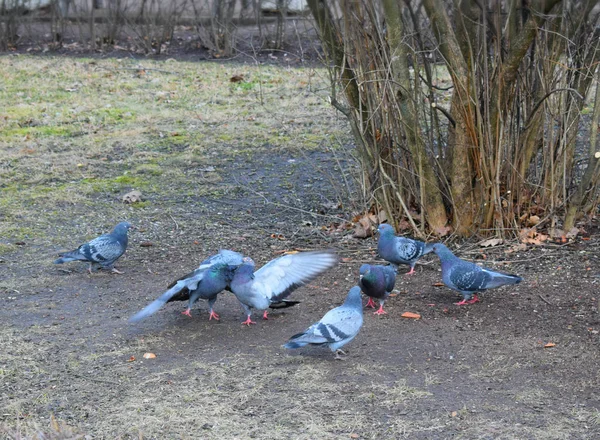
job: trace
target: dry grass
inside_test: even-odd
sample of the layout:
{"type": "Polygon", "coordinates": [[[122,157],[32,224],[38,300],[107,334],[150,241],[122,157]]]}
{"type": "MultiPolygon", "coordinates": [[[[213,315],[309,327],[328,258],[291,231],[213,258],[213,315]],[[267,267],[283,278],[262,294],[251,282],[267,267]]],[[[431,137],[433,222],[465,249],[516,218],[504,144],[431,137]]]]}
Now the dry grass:
{"type": "MultiPolygon", "coordinates": [[[[600,430],[598,410],[584,406],[540,416],[535,408],[565,390],[548,390],[541,384],[517,383],[521,375],[533,374],[528,360],[535,340],[502,335],[502,345],[489,347],[481,341],[449,340],[447,328],[434,334],[423,324],[422,334],[404,335],[414,325],[404,320],[366,320],[362,333],[351,345],[347,362],[335,362],[327,349],[291,355],[279,348],[285,339],[341,300],[346,284],[354,282],[354,269],[349,264],[302,295],[312,295],[295,311],[249,329],[239,327],[239,308],[230,294],[216,303],[222,322],[206,321],[206,304],[199,304],[193,320],[181,320],[179,305],[170,304],[141,326],[127,326],[126,319],[138,306],[156,297],[173,277],[185,273],[220,246],[231,246],[264,262],[295,244],[268,238],[285,221],[295,235],[301,227],[301,214],[281,216],[282,207],[266,220],[263,200],[251,204],[241,175],[271,170],[278,180],[275,197],[297,170],[287,159],[308,151],[330,156],[329,142],[349,139],[345,123],[336,117],[326,100],[326,81],[321,70],[152,61],[65,59],[7,56],[0,59],[0,229],[0,296],[4,326],[0,330],[0,402],[2,422],[0,437],[20,439],[71,439],[83,433],[95,438],[312,439],[366,438],[545,438],[573,438],[600,430]],[[131,235],[127,255],[116,264],[127,273],[123,278],[102,272],[87,276],[84,265],[53,266],[55,252],[73,247],[111,228],[118,219],[130,219],[143,229],[131,235]],[[428,353],[426,363],[420,358],[432,339],[444,343],[439,350],[457,355],[455,361],[444,363],[428,353]],[[132,189],[140,189],[147,200],[134,206],[121,203],[122,195],[132,189]],[[515,387],[511,395],[481,387],[505,385],[515,387]],[[239,202],[239,206],[226,212],[227,204],[208,204],[206,200],[239,202]],[[244,74],[245,83],[229,83],[233,74],[244,74]],[[145,351],[158,354],[155,360],[142,359],[145,351]],[[151,248],[140,248],[140,241],[153,241],[151,248]],[[480,357],[469,357],[476,348],[480,357]]],[[[595,388],[598,379],[585,375],[575,378],[580,388],[595,388]]],[[[536,354],[536,367],[552,367],[551,353],[536,354]]],[[[270,191],[271,180],[257,177],[255,191],[270,191]]],[[[299,196],[320,196],[310,180],[301,182],[310,188],[299,196]]],[[[400,308],[407,298],[398,298],[390,307],[400,308]]],[[[486,322],[476,322],[480,332],[486,322]]]]}

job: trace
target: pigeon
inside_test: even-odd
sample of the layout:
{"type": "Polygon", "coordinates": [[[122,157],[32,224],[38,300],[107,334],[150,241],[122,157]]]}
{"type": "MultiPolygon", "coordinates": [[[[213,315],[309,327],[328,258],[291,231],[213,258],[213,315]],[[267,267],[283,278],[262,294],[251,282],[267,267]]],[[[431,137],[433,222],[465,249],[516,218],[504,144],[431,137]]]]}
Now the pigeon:
{"type": "Polygon", "coordinates": [[[380,256],[385,260],[397,267],[400,264],[410,265],[410,270],[407,275],[415,274],[414,267],[417,261],[424,255],[431,252],[433,248],[433,244],[429,244],[419,241],[404,237],[397,237],[392,226],[386,223],[379,225],[378,230],[380,234],[377,250],[380,256]]]}
{"type": "Polygon", "coordinates": [[[374,298],[378,299],[381,307],[373,313],[379,315],[388,313],[383,310],[384,303],[394,287],[396,278],[396,268],[391,265],[386,266],[378,265],[373,265],[363,264],[360,268],[360,279],[359,284],[364,294],[368,296],[369,300],[365,307],[375,308],[374,298]]]}
{"type": "Polygon", "coordinates": [[[89,261],[88,273],[92,274],[92,267],[94,263],[98,263],[102,268],[111,269],[113,273],[123,274],[113,267],[115,261],[123,255],[127,247],[128,241],[127,229],[134,228],[129,222],[122,222],[117,224],[111,233],[102,235],[80,246],[76,250],[59,254],[60,258],[55,260],[53,264],[60,264],[73,261],[89,261]]]}
{"type": "Polygon", "coordinates": [[[236,271],[230,285],[231,290],[240,302],[248,318],[242,324],[248,325],[255,324],[251,319],[251,308],[264,310],[263,319],[268,319],[266,309],[270,307],[288,307],[298,303],[285,300],[294,290],[312,280],[323,272],[337,264],[339,258],[331,251],[314,251],[289,254],[270,261],[255,272],[255,265],[253,259],[244,256],[244,262],[236,271]]]}
{"type": "Polygon", "coordinates": [[[479,301],[476,292],[505,285],[517,284],[523,281],[521,277],[514,275],[497,272],[480,266],[471,262],[465,261],[457,257],[444,245],[440,243],[435,243],[432,250],[437,254],[441,261],[442,275],[442,280],[446,286],[461,293],[464,300],[454,304],[459,305],[472,304],[479,301]]]}
{"type": "Polygon", "coordinates": [[[214,312],[213,307],[219,293],[225,289],[231,281],[235,271],[242,263],[244,258],[242,254],[228,250],[221,250],[218,254],[214,255],[203,261],[197,269],[170,284],[169,289],[157,299],[130,318],[129,322],[136,322],[152,315],[167,302],[188,300],[188,308],[182,313],[191,317],[191,307],[200,298],[208,300],[209,308],[209,319],[219,320],[219,315],[214,312]]]}
{"type": "Polygon", "coordinates": [[[332,352],[336,353],[336,359],[341,359],[339,353],[346,354],[340,349],[345,345],[354,339],[358,333],[363,323],[363,312],[361,294],[361,288],[355,285],[349,292],[345,301],[342,305],[335,308],[327,312],[320,321],[316,322],[303,332],[292,336],[283,347],[289,349],[296,349],[310,344],[320,346],[325,345],[329,347],[332,352]]]}

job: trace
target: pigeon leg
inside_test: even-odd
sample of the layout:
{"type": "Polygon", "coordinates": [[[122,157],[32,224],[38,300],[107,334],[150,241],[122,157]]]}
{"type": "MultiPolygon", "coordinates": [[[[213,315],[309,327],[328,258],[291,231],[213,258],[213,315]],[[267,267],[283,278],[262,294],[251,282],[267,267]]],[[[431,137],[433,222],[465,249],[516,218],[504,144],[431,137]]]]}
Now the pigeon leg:
{"type": "Polygon", "coordinates": [[[473,295],[473,297],[468,300],[465,298],[463,298],[463,300],[457,303],[453,303],[456,305],[460,305],[458,306],[473,304],[480,301],[479,300],[477,296],[478,295],[473,295]]]}
{"type": "Polygon", "coordinates": [[[189,308],[188,308],[183,312],[182,313],[182,314],[187,316],[191,318],[192,317],[191,313],[191,309],[189,308]]]}
{"type": "Polygon", "coordinates": [[[365,304],[365,308],[375,308],[375,304],[372,298],[369,298],[369,299],[366,305],[365,304]]]}
{"type": "Polygon", "coordinates": [[[92,264],[91,262],[89,263],[88,272],[91,276],[92,274],[92,264]]]}
{"type": "Polygon", "coordinates": [[[120,274],[124,274],[124,272],[120,271],[113,267],[111,270],[112,273],[120,274]]]}
{"type": "Polygon", "coordinates": [[[335,360],[345,360],[345,358],[339,355],[341,354],[346,355],[346,354],[343,350],[339,349],[338,348],[335,352],[335,360]]]}
{"type": "Polygon", "coordinates": [[[468,299],[467,304],[473,304],[477,302],[480,302],[479,297],[478,299],[477,295],[473,295],[472,299],[469,300],[468,299]]]}
{"type": "Polygon", "coordinates": [[[411,267],[410,271],[405,274],[406,275],[413,275],[415,272],[414,267],[411,267]]]}
{"type": "Polygon", "coordinates": [[[268,315],[267,317],[268,313],[267,310],[265,310],[263,315],[263,319],[266,320],[268,320],[268,315]]]}
{"type": "Polygon", "coordinates": [[[211,308],[209,316],[209,320],[213,319],[213,318],[218,321],[220,320],[220,318],[218,314],[216,314],[211,308]]]}
{"type": "Polygon", "coordinates": [[[251,320],[251,315],[248,315],[246,321],[242,322],[242,325],[246,325],[250,326],[251,324],[255,324],[257,323],[251,320]]]}
{"type": "Polygon", "coordinates": [[[387,313],[383,308],[383,304],[381,304],[379,309],[373,313],[377,315],[387,314],[387,313]]]}

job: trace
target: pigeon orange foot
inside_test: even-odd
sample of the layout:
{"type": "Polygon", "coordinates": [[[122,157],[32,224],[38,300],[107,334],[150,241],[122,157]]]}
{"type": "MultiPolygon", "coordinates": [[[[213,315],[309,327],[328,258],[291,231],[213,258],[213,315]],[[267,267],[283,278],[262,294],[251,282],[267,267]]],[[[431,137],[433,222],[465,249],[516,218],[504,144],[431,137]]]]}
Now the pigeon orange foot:
{"type": "Polygon", "coordinates": [[[457,305],[468,305],[473,304],[477,302],[480,302],[479,298],[475,295],[469,300],[463,299],[463,300],[457,303],[454,304],[457,305]]]}
{"type": "Polygon", "coordinates": [[[251,316],[248,316],[246,321],[242,322],[242,325],[246,325],[249,326],[253,324],[256,324],[256,322],[251,320],[251,316]]]}
{"type": "Polygon", "coordinates": [[[365,304],[365,308],[376,308],[375,303],[372,298],[369,298],[369,299],[366,305],[365,304]]]}
{"type": "Polygon", "coordinates": [[[189,308],[187,309],[183,312],[182,313],[182,314],[187,316],[191,318],[192,317],[191,313],[191,309],[189,308]]]}
{"type": "Polygon", "coordinates": [[[220,320],[220,319],[219,315],[212,310],[210,310],[209,319],[210,320],[214,319],[218,321],[220,320]]]}
{"type": "Polygon", "coordinates": [[[383,305],[382,304],[378,310],[374,312],[374,314],[379,315],[387,314],[387,312],[383,309],[383,305]]]}

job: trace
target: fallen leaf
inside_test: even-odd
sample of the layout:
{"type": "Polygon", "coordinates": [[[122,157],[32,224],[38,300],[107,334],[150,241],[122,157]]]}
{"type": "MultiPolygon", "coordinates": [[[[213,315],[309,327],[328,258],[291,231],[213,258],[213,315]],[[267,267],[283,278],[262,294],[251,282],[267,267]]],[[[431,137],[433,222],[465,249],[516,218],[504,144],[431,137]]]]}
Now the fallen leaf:
{"type": "Polygon", "coordinates": [[[447,235],[452,231],[452,227],[450,226],[442,226],[434,229],[433,231],[437,236],[442,237],[447,235]]]}
{"type": "Polygon", "coordinates": [[[148,352],[143,355],[143,358],[148,359],[152,359],[156,358],[156,355],[153,353],[148,352]]]}
{"type": "Polygon", "coordinates": [[[130,204],[139,202],[143,201],[141,192],[137,190],[134,190],[124,195],[122,199],[123,203],[127,203],[130,204]]]}
{"type": "Polygon", "coordinates": [[[576,237],[579,233],[580,232],[578,228],[576,227],[574,227],[566,233],[565,236],[568,239],[572,239],[576,237]]]}
{"type": "Polygon", "coordinates": [[[440,282],[435,282],[437,283],[433,283],[432,286],[439,287],[443,287],[444,285],[444,284],[440,282]]]}
{"type": "Polygon", "coordinates": [[[146,242],[141,242],[139,246],[142,247],[149,247],[153,246],[153,243],[148,241],[144,241],[146,242]]]}
{"type": "Polygon", "coordinates": [[[401,316],[401,317],[413,319],[420,319],[421,317],[421,315],[416,313],[408,312],[404,312],[401,316]]]}
{"type": "Polygon", "coordinates": [[[127,361],[128,362],[134,362],[136,360],[135,356],[131,356],[127,361]]]}
{"type": "Polygon", "coordinates": [[[350,438],[354,439],[358,439],[359,438],[359,434],[353,433],[351,435],[350,433],[350,438]]]}
{"type": "Polygon", "coordinates": [[[457,411],[452,411],[451,413],[451,417],[457,417],[458,414],[457,411]]]}
{"type": "Polygon", "coordinates": [[[506,255],[507,254],[519,251],[523,251],[527,250],[527,245],[524,243],[520,243],[520,244],[513,246],[505,251],[506,255]]]}
{"type": "Polygon", "coordinates": [[[556,344],[551,342],[549,342],[543,346],[545,347],[543,348],[550,348],[556,346],[556,344]]]}
{"type": "Polygon", "coordinates": [[[503,243],[503,239],[499,238],[493,238],[491,239],[485,240],[484,242],[480,243],[480,246],[483,247],[491,247],[496,246],[503,243]]]}
{"type": "Polygon", "coordinates": [[[532,216],[528,218],[527,222],[528,226],[533,226],[537,225],[540,221],[540,217],[536,215],[532,215],[532,216]]]}
{"type": "Polygon", "coordinates": [[[244,81],[244,79],[243,75],[235,75],[230,78],[230,82],[235,83],[244,81]]]}

